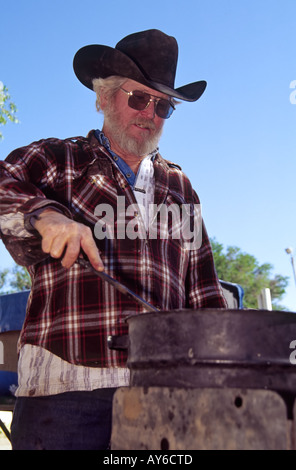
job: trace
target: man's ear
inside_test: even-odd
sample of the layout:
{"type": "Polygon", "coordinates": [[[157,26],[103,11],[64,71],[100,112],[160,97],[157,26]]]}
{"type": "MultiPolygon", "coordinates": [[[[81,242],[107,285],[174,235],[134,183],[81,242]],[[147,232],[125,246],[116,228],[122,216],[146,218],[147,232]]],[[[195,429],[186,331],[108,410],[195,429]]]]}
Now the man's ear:
{"type": "Polygon", "coordinates": [[[107,105],[108,100],[106,90],[105,88],[102,88],[100,94],[100,109],[101,107],[102,111],[104,111],[107,105]]]}

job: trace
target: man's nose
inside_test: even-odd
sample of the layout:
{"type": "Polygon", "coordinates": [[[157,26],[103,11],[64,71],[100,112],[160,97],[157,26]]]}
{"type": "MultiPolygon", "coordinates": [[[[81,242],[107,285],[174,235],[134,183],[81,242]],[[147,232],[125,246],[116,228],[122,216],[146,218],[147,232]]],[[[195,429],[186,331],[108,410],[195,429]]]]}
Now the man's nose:
{"type": "Polygon", "coordinates": [[[141,110],[141,114],[142,114],[151,119],[151,118],[154,119],[155,115],[155,108],[157,103],[153,100],[151,100],[148,104],[146,108],[142,111],[141,110]]]}

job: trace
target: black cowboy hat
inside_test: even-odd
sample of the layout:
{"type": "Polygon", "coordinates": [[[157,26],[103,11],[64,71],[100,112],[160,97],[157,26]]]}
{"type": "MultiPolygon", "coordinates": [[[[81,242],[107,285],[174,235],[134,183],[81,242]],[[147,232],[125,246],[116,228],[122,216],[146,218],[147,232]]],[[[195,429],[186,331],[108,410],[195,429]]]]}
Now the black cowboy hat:
{"type": "Polygon", "coordinates": [[[82,48],[75,54],[73,65],[75,74],[82,84],[93,90],[92,80],[96,78],[106,78],[112,75],[122,76],[136,81],[160,92],[179,99],[187,101],[196,101],[203,93],[206,87],[206,81],[198,81],[175,89],[174,86],[178,55],[178,45],[175,38],[167,35],[158,30],[153,29],[136,33],[125,37],[113,48],[102,45],[90,45],[82,48]]]}

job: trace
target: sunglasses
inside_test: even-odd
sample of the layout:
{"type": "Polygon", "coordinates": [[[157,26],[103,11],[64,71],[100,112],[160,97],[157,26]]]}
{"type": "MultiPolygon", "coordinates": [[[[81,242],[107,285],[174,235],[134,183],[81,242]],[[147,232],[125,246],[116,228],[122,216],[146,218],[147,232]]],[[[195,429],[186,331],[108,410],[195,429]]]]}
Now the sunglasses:
{"type": "Polygon", "coordinates": [[[171,116],[175,108],[171,101],[166,99],[157,97],[148,93],[136,90],[128,92],[122,88],[119,89],[129,96],[128,100],[128,104],[130,108],[140,111],[144,110],[148,107],[151,102],[156,102],[155,108],[155,112],[160,118],[167,119],[171,116]]]}

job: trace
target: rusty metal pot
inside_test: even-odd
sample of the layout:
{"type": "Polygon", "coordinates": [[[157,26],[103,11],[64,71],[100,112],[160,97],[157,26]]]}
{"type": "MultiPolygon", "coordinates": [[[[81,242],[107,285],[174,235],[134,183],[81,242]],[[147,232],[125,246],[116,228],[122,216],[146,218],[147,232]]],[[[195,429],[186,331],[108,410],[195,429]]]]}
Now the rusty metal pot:
{"type": "Polygon", "coordinates": [[[128,318],[129,334],[129,353],[128,366],[131,372],[131,386],[156,386],[198,388],[239,388],[275,390],[282,393],[296,395],[296,366],[291,363],[291,342],[296,340],[296,314],[288,312],[249,310],[228,310],[207,309],[203,310],[178,310],[166,312],[146,313],[128,318]]]}

